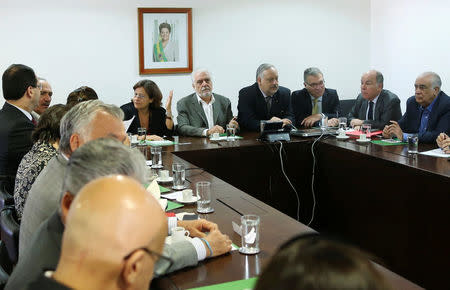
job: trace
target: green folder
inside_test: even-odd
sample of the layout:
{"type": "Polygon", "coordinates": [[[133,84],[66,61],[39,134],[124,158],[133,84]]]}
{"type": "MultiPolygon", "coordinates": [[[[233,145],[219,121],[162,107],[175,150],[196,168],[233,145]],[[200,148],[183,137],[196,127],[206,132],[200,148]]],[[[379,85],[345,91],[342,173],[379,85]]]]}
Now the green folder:
{"type": "Polygon", "coordinates": [[[212,290],[238,290],[249,289],[253,289],[257,281],[257,280],[256,276],[255,278],[240,280],[229,282],[218,284],[207,286],[195,288],[191,288],[191,289],[212,290]]]}
{"type": "Polygon", "coordinates": [[[384,146],[401,145],[405,145],[408,143],[404,142],[394,143],[386,142],[382,140],[372,140],[374,141],[370,141],[374,144],[384,146]]]}
{"type": "Polygon", "coordinates": [[[184,206],[183,204],[178,204],[180,203],[173,202],[169,200],[168,199],[167,209],[166,207],[166,212],[174,209],[180,208],[184,206]]]}
{"type": "Polygon", "coordinates": [[[160,185],[159,184],[160,192],[161,193],[165,193],[171,191],[169,188],[164,187],[160,185]]]}

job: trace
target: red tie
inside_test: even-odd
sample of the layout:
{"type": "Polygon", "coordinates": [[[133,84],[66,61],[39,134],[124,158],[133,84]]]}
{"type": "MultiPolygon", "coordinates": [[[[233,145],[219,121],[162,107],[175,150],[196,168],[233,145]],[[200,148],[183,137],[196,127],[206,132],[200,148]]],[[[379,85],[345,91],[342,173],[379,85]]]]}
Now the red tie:
{"type": "Polygon", "coordinates": [[[33,122],[34,126],[37,126],[37,123],[35,119],[33,117],[32,119],[32,124],[33,122]]]}

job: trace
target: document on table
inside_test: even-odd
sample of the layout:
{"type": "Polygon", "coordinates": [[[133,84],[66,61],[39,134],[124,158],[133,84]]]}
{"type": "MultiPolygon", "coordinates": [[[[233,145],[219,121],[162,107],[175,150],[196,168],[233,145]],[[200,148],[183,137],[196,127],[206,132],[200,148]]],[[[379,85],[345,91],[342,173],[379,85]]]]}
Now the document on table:
{"type": "Polygon", "coordinates": [[[134,115],[131,119],[124,121],[123,122],[125,128],[125,132],[127,132],[128,129],[135,117],[134,115]]]}
{"type": "Polygon", "coordinates": [[[431,150],[428,151],[420,152],[420,154],[425,155],[437,157],[450,158],[450,154],[445,154],[443,150],[439,148],[431,150]]]}

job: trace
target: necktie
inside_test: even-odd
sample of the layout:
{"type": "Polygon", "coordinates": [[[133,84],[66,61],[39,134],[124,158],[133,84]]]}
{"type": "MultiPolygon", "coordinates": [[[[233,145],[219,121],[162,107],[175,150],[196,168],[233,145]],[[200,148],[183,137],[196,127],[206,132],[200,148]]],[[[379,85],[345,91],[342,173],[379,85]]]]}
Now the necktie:
{"type": "Polygon", "coordinates": [[[369,104],[368,116],[367,119],[369,120],[373,120],[373,105],[374,105],[373,101],[370,101],[369,104]]]}
{"type": "Polygon", "coordinates": [[[32,124],[33,122],[34,126],[37,126],[38,123],[37,122],[33,117],[32,119],[32,124]]]}
{"type": "Polygon", "coordinates": [[[268,96],[267,98],[266,96],[266,100],[267,110],[268,114],[270,114],[272,100],[272,96],[268,96]]]}
{"type": "Polygon", "coordinates": [[[318,114],[318,98],[314,98],[314,99],[313,103],[314,102],[312,110],[312,114],[315,115],[313,114],[318,114]]]}

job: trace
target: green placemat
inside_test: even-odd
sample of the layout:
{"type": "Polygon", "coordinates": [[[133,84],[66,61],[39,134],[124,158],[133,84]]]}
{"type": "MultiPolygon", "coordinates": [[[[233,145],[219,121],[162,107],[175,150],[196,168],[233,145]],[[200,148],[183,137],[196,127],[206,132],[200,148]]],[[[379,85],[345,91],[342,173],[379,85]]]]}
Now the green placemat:
{"type": "Polygon", "coordinates": [[[167,209],[166,207],[166,212],[174,209],[180,208],[184,206],[183,204],[178,204],[180,203],[173,202],[169,200],[168,199],[167,209]]]}
{"type": "Polygon", "coordinates": [[[159,184],[160,191],[161,193],[165,193],[171,191],[171,189],[164,187],[160,185],[159,184]]]}
{"type": "Polygon", "coordinates": [[[191,289],[212,290],[235,290],[252,289],[255,285],[257,280],[256,276],[255,278],[240,280],[229,282],[218,284],[207,286],[195,288],[191,288],[191,289]]]}
{"type": "Polygon", "coordinates": [[[406,142],[392,143],[381,140],[372,140],[374,141],[370,141],[374,144],[384,146],[406,145],[407,144],[406,142]]]}

